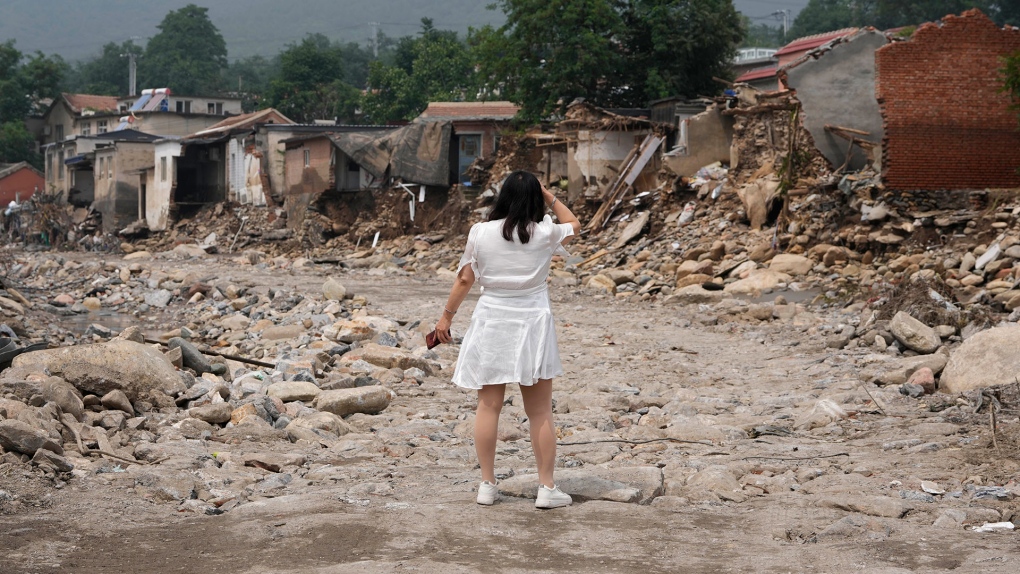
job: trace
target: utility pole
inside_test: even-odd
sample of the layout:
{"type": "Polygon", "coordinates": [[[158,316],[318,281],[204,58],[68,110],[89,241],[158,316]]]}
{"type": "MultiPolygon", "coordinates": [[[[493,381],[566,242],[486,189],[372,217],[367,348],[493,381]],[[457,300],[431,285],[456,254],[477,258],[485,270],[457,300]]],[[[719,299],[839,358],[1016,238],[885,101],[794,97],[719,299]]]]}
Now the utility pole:
{"type": "Polygon", "coordinates": [[[129,62],[129,92],[128,96],[132,97],[136,95],[136,72],[137,66],[136,62],[139,55],[132,53],[126,53],[119,56],[128,58],[129,62]]]}
{"type": "Polygon", "coordinates": [[[783,30],[784,38],[787,36],[789,27],[789,21],[791,12],[788,8],[784,10],[778,10],[770,14],[770,16],[774,16],[777,20],[781,19],[783,23],[783,30]]]}
{"type": "Polygon", "coordinates": [[[378,34],[379,22],[370,22],[369,24],[372,29],[371,41],[373,49],[373,54],[375,58],[378,58],[378,34]]]}

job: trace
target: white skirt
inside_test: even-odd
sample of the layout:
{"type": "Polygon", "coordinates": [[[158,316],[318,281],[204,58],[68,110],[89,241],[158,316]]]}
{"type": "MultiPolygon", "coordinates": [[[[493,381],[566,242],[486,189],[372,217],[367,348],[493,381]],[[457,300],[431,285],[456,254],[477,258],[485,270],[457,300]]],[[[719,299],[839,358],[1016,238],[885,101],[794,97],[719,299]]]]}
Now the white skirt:
{"type": "Polygon", "coordinates": [[[483,385],[513,383],[526,386],[535,384],[539,379],[550,379],[563,374],[553,319],[549,304],[548,292],[543,285],[540,291],[519,295],[512,291],[485,290],[476,305],[467,331],[464,335],[453,378],[455,384],[463,388],[480,389],[483,385]]]}

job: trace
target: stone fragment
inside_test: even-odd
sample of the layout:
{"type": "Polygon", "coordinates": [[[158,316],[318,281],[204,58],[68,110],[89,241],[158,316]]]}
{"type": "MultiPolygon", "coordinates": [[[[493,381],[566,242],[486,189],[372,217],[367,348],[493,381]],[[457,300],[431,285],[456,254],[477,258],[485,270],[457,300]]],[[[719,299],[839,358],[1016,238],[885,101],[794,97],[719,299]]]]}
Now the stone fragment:
{"type": "Polygon", "coordinates": [[[84,418],[84,406],[82,400],[75,391],[74,387],[59,377],[49,377],[43,383],[43,397],[47,402],[51,402],[59,406],[62,412],[71,414],[80,423],[84,418]]]}
{"type": "Polygon", "coordinates": [[[889,323],[889,331],[898,341],[908,348],[922,354],[931,354],[941,345],[941,339],[935,330],[906,313],[899,311],[889,323]]]}
{"type": "Polygon", "coordinates": [[[676,291],[665,299],[664,303],[680,304],[683,305],[709,303],[716,303],[728,297],[727,293],[715,290],[711,291],[705,289],[699,284],[695,285],[690,285],[676,291]]]}
{"type": "Polygon", "coordinates": [[[617,285],[615,281],[612,278],[605,274],[600,274],[593,276],[588,280],[587,287],[596,290],[603,291],[611,295],[615,294],[617,285]]]}
{"type": "Polygon", "coordinates": [[[31,460],[32,464],[50,472],[61,473],[65,473],[70,472],[74,469],[74,465],[70,463],[67,459],[50,450],[43,448],[37,449],[31,460]]]}
{"type": "Polygon", "coordinates": [[[1020,371],[1020,355],[1017,351],[1020,347],[1020,326],[1013,324],[1007,324],[976,333],[967,338],[962,345],[953,351],[939,381],[939,390],[946,393],[959,393],[974,389],[1003,384],[1015,383],[1015,378],[1020,371]]]}
{"type": "Polygon", "coordinates": [[[0,420],[0,446],[3,450],[17,452],[32,456],[40,449],[49,450],[59,455],[63,455],[63,449],[58,443],[51,439],[45,431],[34,428],[26,423],[19,420],[0,420]]]}
{"type": "MultiPolygon", "coordinates": [[[[647,504],[663,493],[663,477],[661,469],[655,467],[642,466],[623,468],[607,468],[587,467],[583,469],[556,469],[556,485],[564,492],[574,497],[575,501],[598,500],[631,503],[647,504]]],[[[524,498],[534,498],[538,490],[538,477],[534,473],[509,477],[498,484],[501,493],[524,498]]]]}
{"type": "Polygon", "coordinates": [[[122,390],[116,389],[105,394],[101,399],[101,403],[103,407],[109,410],[117,410],[122,411],[133,417],[135,413],[133,406],[125,393],[122,390]]]}
{"type": "Polygon", "coordinates": [[[927,367],[922,367],[911,375],[906,384],[919,386],[923,389],[925,394],[932,394],[935,390],[935,381],[933,371],[927,367]]]}
{"type": "Polygon", "coordinates": [[[901,518],[911,509],[910,505],[901,499],[883,496],[872,496],[857,494],[824,498],[818,501],[818,506],[827,507],[874,516],[894,518],[901,518]]]}
{"type": "Polygon", "coordinates": [[[633,219],[628,224],[621,233],[621,235],[613,245],[614,248],[621,248],[638,236],[639,236],[644,228],[648,223],[651,213],[650,211],[642,211],[635,215],[633,219]]]}
{"type": "Polygon", "coordinates": [[[221,402],[192,408],[188,410],[188,416],[201,420],[211,424],[223,424],[231,421],[233,410],[230,404],[225,402],[221,402]]]}
{"type": "Polygon", "coordinates": [[[403,370],[410,368],[418,368],[427,373],[432,373],[432,367],[426,359],[404,349],[379,345],[371,343],[360,348],[354,349],[342,357],[341,363],[347,364],[360,360],[387,369],[397,368],[403,370]]]}
{"type": "Polygon", "coordinates": [[[268,387],[267,394],[271,397],[275,397],[286,403],[296,401],[309,402],[314,400],[322,391],[318,386],[311,382],[293,380],[274,383],[268,387]]]}
{"type": "Polygon", "coordinates": [[[285,428],[291,441],[295,441],[299,439],[316,440],[320,437],[335,438],[342,436],[351,432],[350,425],[339,416],[329,412],[318,412],[307,415],[303,415],[291,421],[285,428]],[[315,434],[314,438],[309,433],[315,434]]]}
{"type": "Polygon", "coordinates": [[[302,324],[292,324],[290,325],[279,325],[266,328],[262,333],[262,339],[267,340],[284,340],[298,337],[307,332],[307,330],[302,324]]]}
{"type": "Polygon", "coordinates": [[[203,373],[214,371],[212,365],[195,345],[184,339],[179,337],[171,337],[168,341],[169,349],[180,348],[182,353],[183,366],[193,369],[199,376],[203,373]]]}
{"type": "Polygon", "coordinates": [[[768,268],[773,272],[796,276],[806,275],[814,267],[814,262],[810,259],[801,255],[789,254],[779,254],[773,257],[768,268]]]}
{"type": "Polygon", "coordinates": [[[155,291],[144,294],[144,299],[145,303],[153,307],[163,308],[169,304],[173,297],[173,293],[165,289],[155,291]]]}
{"type": "Polygon", "coordinates": [[[345,286],[334,278],[330,277],[323,284],[322,290],[325,300],[342,301],[348,292],[345,286]]]}
{"type": "Polygon", "coordinates": [[[928,355],[923,355],[891,359],[870,365],[862,371],[862,378],[867,381],[873,381],[877,384],[886,385],[900,385],[906,382],[913,373],[922,368],[928,368],[935,374],[940,373],[947,363],[949,357],[941,352],[928,355]]]}
{"type": "Polygon", "coordinates": [[[751,271],[748,277],[739,280],[727,285],[724,290],[727,292],[735,295],[740,294],[748,295],[757,294],[774,289],[782,282],[789,281],[790,277],[787,275],[778,273],[771,269],[758,269],[751,271]]]}
{"type": "Polygon", "coordinates": [[[375,414],[384,411],[392,398],[392,392],[384,387],[376,385],[371,386],[323,391],[317,396],[313,404],[315,408],[321,411],[329,412],[341,417],[356,413],[375,414]]]}

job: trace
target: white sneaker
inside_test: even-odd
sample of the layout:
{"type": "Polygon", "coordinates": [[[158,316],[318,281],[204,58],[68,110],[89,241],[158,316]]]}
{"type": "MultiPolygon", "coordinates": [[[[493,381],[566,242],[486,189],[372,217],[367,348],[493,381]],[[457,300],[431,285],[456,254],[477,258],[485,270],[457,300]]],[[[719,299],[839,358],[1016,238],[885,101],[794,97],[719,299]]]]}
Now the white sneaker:
{"type": "Polygon", "coordinates": [[[562,507],[571,505],[573,501],[569,495],[563,492],[556,486],[550,489],[544,485],[540,485],[535,504],[536,508],[547,509],[562,507]]]}
{"type": "Polygon", "coordinates": [[[491,483],[487,481],[484,481],[479,484],[476,502],[481,505],[491,505],[499,498],[499,492],[496,484],[491,483]]]}

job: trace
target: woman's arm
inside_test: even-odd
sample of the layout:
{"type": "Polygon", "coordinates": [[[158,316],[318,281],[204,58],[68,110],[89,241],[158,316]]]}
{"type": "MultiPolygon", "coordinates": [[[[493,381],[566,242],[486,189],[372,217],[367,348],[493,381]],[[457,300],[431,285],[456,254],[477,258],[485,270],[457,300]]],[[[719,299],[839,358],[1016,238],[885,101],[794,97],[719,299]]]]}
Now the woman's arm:
{"type": "Polygon", "coordinates": [[[546,204],[550,207],[560,223],[570,223],[573,229],[574,235],[566,237],[561,243],[566,244],[581,232],[581,225],[579,221],[565,204],[558,199],[542,185],[542,190],[546,204]]]}
{"type": "Polygon", "coordinates": [[[435,328],[437,336],[440,342],[445,343],[449,343],[452,339],[450,329],[454,316],[473,285],[475,278],[471,265],[465,265],[460,271],[454,283],[440,319],[437,323],[435,328]]]}

